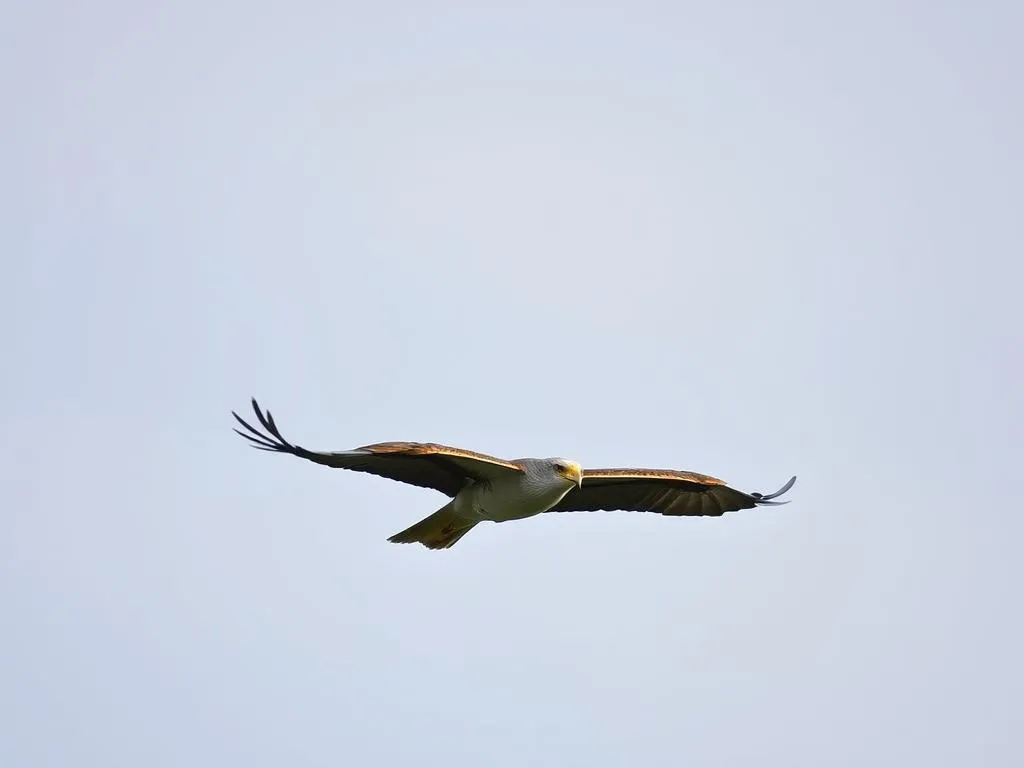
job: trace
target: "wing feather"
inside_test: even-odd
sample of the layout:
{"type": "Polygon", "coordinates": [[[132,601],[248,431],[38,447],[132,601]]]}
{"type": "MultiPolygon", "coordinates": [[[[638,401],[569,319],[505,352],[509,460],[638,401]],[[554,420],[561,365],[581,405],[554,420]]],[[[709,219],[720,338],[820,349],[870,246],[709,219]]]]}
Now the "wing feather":
{"type": "Polygon", "coordinates": [[[555,512],[580,511],[641,511],[673,516],[720,516],[727,512],[764,505],[777,505],[789,502],[773,500],[793,487],[795,476],[773,494],[747,493],[730,487],[720,479],[697,473],[672,470],[615,468],[607,469],[584,470],[581,487],[573,489],[557,504],[548,511],[555,512]]]}
{"type": "Polygon", "coordinates": [[[245,431],[234,428],[235,432],[248,440],[256,449],[289,454],[327,466],[372,474],[405,483],[434,489],[453,497],[470,482],[491,480],[511,473],[524,471],[522,465],[485,454],[435,443],[389,442],[367,445],[346,451],[330,452],[312,451],[291,443],[283,437],[270,412],[262,410],[253,397],[252,408],[263,430],[257,429],[232,410],[233,415],[245,431]]]}

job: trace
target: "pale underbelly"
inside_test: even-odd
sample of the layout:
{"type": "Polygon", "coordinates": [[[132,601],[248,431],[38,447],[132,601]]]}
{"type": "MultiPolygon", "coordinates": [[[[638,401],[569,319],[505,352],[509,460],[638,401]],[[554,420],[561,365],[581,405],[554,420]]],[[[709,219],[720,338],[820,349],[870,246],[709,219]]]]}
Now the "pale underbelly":
{"type": "Polygon", "coordinates": [[[479,490],[469,489],[456,500],[456,511],[461,515],[487,521],[500,522],[528,518],[544,512],[561,500],[571,487],[562,487],[525,493],[521,487],[496,486],[479,490]]]}
{"type": "Polygon", "coordinates": [[[558,501],[555,499],[549,503],[513,504],[493,504],[480,509],[479,513],[482,519],[496,522],[523,519],[542,513],[558,501]]]}

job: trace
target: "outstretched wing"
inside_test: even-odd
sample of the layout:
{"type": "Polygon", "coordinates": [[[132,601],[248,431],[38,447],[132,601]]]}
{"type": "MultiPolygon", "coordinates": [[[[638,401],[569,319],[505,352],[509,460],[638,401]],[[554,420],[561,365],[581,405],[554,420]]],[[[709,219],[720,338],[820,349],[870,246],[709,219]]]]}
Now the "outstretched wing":
{"type": "Polygon", "coordinates": [[[252,398],[252,408],[264,431],[257,430],[232,410],[234,417],[246,431],[233,430],[261,450],[291,454],[326,466],[368,473],[417,486],[431,488],[453,497],[470,482],[491,480],[501,476],[526,471],[517,463],[470,451],[434,443],[388,442],[362,446],[349,451],[331,452],[311,451],[289,442],[283,437],[269,411],[262,411],[256,400],[252,398]]]}
{"type": "Polygon", "coordinates": [[[581,486],[572,490],[549,511],[643,511],[675,516],[720,516],[726,512],[766,505],[784,504],[789,502],[773,500],[790,489],[796,481],[795,475],[780,489],[773,494],[747,493],[728,487],[724,481],[709,476],[682,471],[647,469],[597,469],[584,471],[581,486]]]}

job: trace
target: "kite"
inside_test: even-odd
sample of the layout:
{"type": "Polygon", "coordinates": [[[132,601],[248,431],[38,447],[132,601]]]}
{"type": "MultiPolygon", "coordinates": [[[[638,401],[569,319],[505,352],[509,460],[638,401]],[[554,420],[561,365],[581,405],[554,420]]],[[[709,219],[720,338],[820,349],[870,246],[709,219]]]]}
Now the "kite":
{"type": "Polygon", "coordinates": [[[262,432],[231,411],[245,431],[233,430],[261,450],[290,454],[325,466],[362,472],[438,491],[451,500],[431,515],[387,539],[394,543],[420,543],[430,549],[449,549],[481,521],[502,522],[527,518],[547,512],[631,510],[671,516],[721,516],[726,512],[788,502],[775,500],[794,486],[795,476],[776,492],[768,494],[742,492],[713,477],[688,471],[635,468],[583,469],[579,463],[565,458],[526,458],[510,460],[436,443],[384,442],[336,452],[311,451],[285,440],[269,411],[263,411],[253,397],[252,406],[262,432]]]}

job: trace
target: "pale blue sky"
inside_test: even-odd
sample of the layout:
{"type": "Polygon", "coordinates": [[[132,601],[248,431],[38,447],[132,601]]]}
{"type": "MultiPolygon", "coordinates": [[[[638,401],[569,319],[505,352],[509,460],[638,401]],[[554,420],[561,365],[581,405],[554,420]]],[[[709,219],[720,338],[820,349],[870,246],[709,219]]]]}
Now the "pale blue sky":
{"type": "Polygon", "coordinates": [[[763,766],[1015,766],[1024,764],[1020,503],[1024,158],[1020,3],[838,2],[509,5],[185,2],[12,3],[0,10],[0,196],[5,270],[0,595],[0,766],[763,766]],[[790,505],[697,520],[623,513],[564,514],[477,528],[449,552],[389,544],[384,539],[441,506],[438,493],[250,450],[230,427],[252,394],[273,410],[285,434],[310,448],[341,449],[379,440],[435,440],[506,456],[565,454],[587,465],[675,467],[709,473],[748,490],[770,491],[797,473],[790,505]]]}

